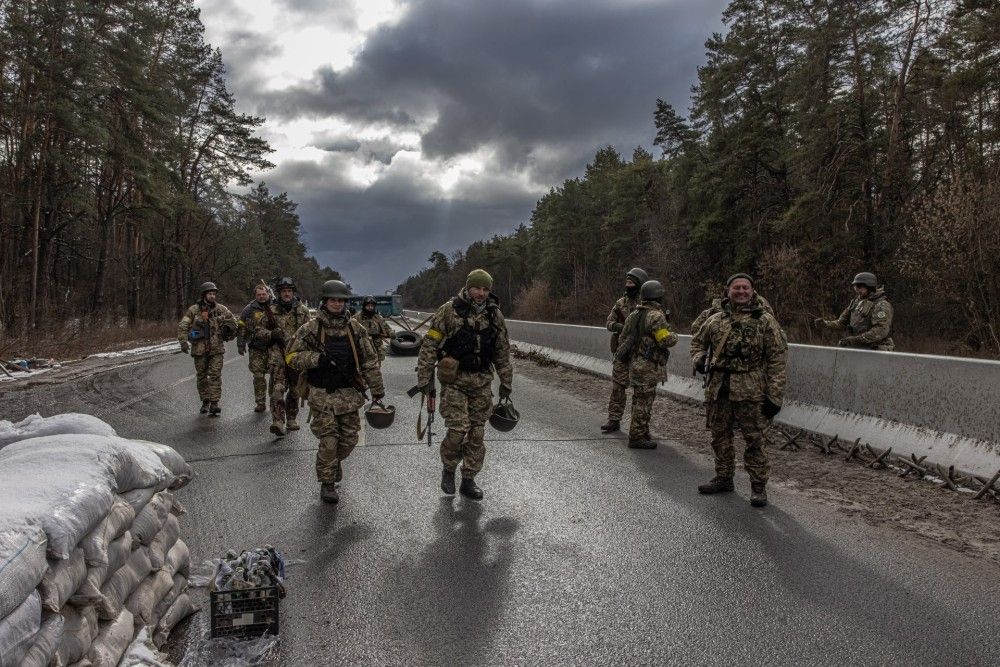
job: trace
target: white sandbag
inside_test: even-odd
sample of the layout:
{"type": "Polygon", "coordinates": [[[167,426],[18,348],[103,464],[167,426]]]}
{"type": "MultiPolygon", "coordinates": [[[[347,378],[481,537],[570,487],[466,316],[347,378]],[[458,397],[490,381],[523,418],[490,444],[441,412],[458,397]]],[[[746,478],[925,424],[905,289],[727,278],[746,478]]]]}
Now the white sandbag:
{"type": "Polygon", "coordinates": [[[131,555],[132,540],[130,532],[126,532],[110,544],[107,550],[108,558],[108,564],[88,567],[85,580],[69,599],[69,603],[79,607],[101,603],[103,597],[100,590],[113,573],[123,567],[131,555]]]}
{"type": "Polygon", "coordinates": [[[20,606],[41,581],[48,566],[46,559],[46,537],[40,526],[25,526],[17,528],[9,527],[0,527],[0,618],[4,618],[20,606]]]}
{"type": "Polygon", "coordinates": [[[119,498],[128,503],[133,509],[136,515],[143,509],[158,491],[157,489],[152,487],[143,489],[136,489],[119,495],[119,498]]]}
{"type": "Polygon", "coordinates": [[[171,447],[163,444],[142,440],[133,441],[144,445],[154,452],[160,459],[163,464],[169,469],[175,478],[169,488],[176,489],[183,487],[193,478],[193,472],[190,466],[185,460],[181,454],[171,447]]]}
{"type": "Polygon", "coordinates": [[[22,667],[45,667],[50,664],[61,641],[65,623],[64,617],[60,614],[52,614],[43,621],[40,629],[27,653],[21,663],[22,667]]]}
{"type": "Polygon", "coordinates": [[[150,630],[144,627],[140,629],[118,667],[173,667],[169,660],[169,656],[159,651],[152,642],[150,630]]]}
{"type": "Polygon", "coordinates": [[[51,664],[57,667],[64,667],[75,663],[86,657],[94,640],[98,636],[99,626],[97,612],[94,607],[77,608],[73,607],[66,607],[62,612],[64,623],[62,638],[57,648],[51,664]]]}
{"type": "Polygon", "coordinates": [[[110,436],[117,436],[116,432],[109,424],[91,415],[76,413],[67,413],[44,417],[39,414],[32,415],[17,423],[4,420],[0,420],[0,448],[17,441],[41,436],[63,434],[88,434],[110,436]]]}
{"type": "Polygon", "coordinates": [[[169,515],[160,531],[154,538],[149,546],[149,554],[152,567],[155,570],[159,569],[164,566],[168,552],[172,548],[179,538],[180,528],[178,520],[175,515],[169,515]]]}
{"type": "Polygon", "coordinates": [[[168,552],[164,566],[171,574],[180,574],[186,577],[190,575],[190,555],[189,550],[186,544],[182,539],[178,539],[168,552]]]}
{"type": "Polygon", "coordinates": [[[125,603],[125,608],[131,612],[137,629],[150,624],[156,604],[174,588],[173,577],[163,569],[153,573],[142,581],[125,603]]]}
{"type": "Polygon", "coordinates": [[[153,638],[154,643],[157,647],[161,647],[165,643],[175,626],[183,620],[197,611],[197,607],[193,603],[190,598],[189,594],[185,592],[180,594],[160,620],[153,638]]]}
{"type": "Polygon", "coordinates": [[[150,501],[137,515],[130,528],[134,542],[145,545],[149,545],[163,526],[169,513],[173,500],[173,495],[169,492],[163,491],[156,494],[150,501]]]}
{"type": "Polygon", "coordinates": [[[120,537],[129,528],[135,517],[135,511],[130,504],[120,498],[116,498],[107,516],[98,526],[84,537],[80,544],[84,551],[87,564],[92,566],[99,565],[106,565],[108,561],[107,549],[109,544],[120,537]]]}
{"type": "Polygon", "coordinates": [[[41,601],[38,592],[34,590],[11,614],[0,620],[0,667],[16,667],[30,648],[34,638],[41,625],[41,601]]]}
{"type": "Polygon", "coordinates": [[[97,605],[99,618],[108,621],[116,619],[120,614],[125,602],[144,578],[151,572],[151,566],[146,548],[138,548],[132,552],[126,564],[121,568],[114,572],[101,589],[102,601],[97,605]]]}
{"type": "Polygon", "coordinates": [[[95,667],[116,667],[133,639],[133,618],[131,612],[123,609],[114,621],[107,623],[102,623],[99,634],[92,645],[87,657],[95,667]]]}
{"type": "Polygon", "coordinates": [[[187,578],[182,575],[176,574],[172,578],[172,585],[165,593],[161,599],[155,603],[148,625],[154,629],[158,625],[159,621],[173,603],[177,596],[188,590],[188,583],[187,578]]]}
{"type": "Polygon", "coordinates": [[[73,550],[69,559],[57,561],[52,561],[39,586],[43,607],[52,612],[58,612],[86,580],[87,570],[83,549],[78,548],[73,550]]]}

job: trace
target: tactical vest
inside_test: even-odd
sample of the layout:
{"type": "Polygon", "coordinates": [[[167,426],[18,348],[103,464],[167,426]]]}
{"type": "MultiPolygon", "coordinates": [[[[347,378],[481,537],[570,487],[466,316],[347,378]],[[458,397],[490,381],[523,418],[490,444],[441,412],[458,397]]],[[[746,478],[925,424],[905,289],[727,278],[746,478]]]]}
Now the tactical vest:
{"type": "Polygon", "coordinates": [[[748,319],[737,320],[730,315],[726,316],[731,329],[725,337],[725,342],[718,355],[716,364],[719,369],[739,373],[759,369],[763,366],[764,352],[764,325],[761,320],[761,312],[753,312],[748,319]]]}
{"type": "Polygon", "coordinates": [[[358,371],[348,335],[336,336],[326,335],[324,342],[324,353],[335,365],[328,365],[321,368],[315,368],[307,370],[307,380],[310,385],[332,391],[339,389],[354,387],[358,371]]]}
{"type": "Polygon", "coordinates": [[[871,315],[877,302],[870,299],[856,299],[851,308],[848,332],[852,335],[860,335],[865,333],[871,329],[872,320],[871,315]]]}
{"type": "Polygon", "coordinates": [[[483,329],[474,328],[475,323],[470,317],[472,306],[456,296],[451,302],[456,312],[463,320],[463,324],[456,333],[447,339],[440,349],[439,356],[451,356],[459,361],[459,370],[466,372],[481,372],[489,370],[494,354],[499,331],[495,321],[495,306],[487,306],[489,324],[483,329]]]}

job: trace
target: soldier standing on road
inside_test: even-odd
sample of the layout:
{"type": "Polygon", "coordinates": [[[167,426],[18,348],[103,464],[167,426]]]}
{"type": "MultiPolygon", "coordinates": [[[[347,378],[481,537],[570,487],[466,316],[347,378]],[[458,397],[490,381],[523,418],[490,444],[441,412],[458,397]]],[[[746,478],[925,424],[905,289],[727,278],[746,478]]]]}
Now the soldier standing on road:
{"type": "Polygon", "coordinates": [[[310,411],[309,421],[313,434],[320,440],[316,460],[316,473],[321,486],[322,502],[337,503],[340,498],[335,484],[342,479],[344,461],[356,446],[361,425],[359,410],[364,405],[366,389],[371,391],[373,402],[384,398],[384,387],[377,354],[364,327],[351,319],[346,306],[347,299],[352,296],[346,284],[336,279],[323,283],[317,316],[300,327],[290,342],[285,360],[292,369],[306,373],[310,411]]]}
{"type": "Polygon", "coordinates": [[[510,399],[513,372],[507,328],[496,297],[490,293],[493,283],[491,275],[480,268],[469,273],[465,286],[458,295],[441,306],[434,315],[421,345],[417,369],[417,383],[425,393],[432,387],[434,368],[438,365],[438,378],[441,382],[440,414],[444,418],[447,432],[441,443],[440,453],[443,466],[441,490],[450,496],[455,493],[455,472],[460,462],[462,466],[461,494],[476,500],[482,499],[483,493],[474,480],[482,468],[485,456],[484,425],[491,415],[493,369],[497,372],[500,381],[499,394],[501,400],[510,399]]]}
{"type": "Polygon", "coordinates": [[[840,339],[838,343],[839,347],[849,347],[885,351],[894,351],[894,343],[891,337],[893,314],[893,309],[885,294],[884,288],[878,288],[876,276],[869,272],[863,272],[856,275],[852,283],[856,296],[836,320],[815,319],[814,323],[832,330],[846,331],[849,335],[840,339]]]}
{"type": "Polygon", "coordinates": [[[600,428],[603,433],[612,433],[620,430],[620,422],[626,406],[626,389],[629,383],[629,362],[618,362],[615,356],[619,343],[620,335],[627,317],[634,311],[639,302],[640,297],[639,293],[641,285],[647,281],[648,275],[642,268],[632,268],[625,276],[624,293],[614,304],[607,318],[607,328],[611,333],[610,341],[612,356],[612,387],[608,405],[608,421],[600,428]]]}
{"type": "Polygon", "coordinates": [[[249,347],[248,367],[252,375],[255,403],[255,412],[262,412],[266,409],[267,385],[269,333],[261,323],[271,300],[270,292],[266,285],[258,284],[254,291],[254,298],[242,311],[239,320],[239,331],[237,341],[239,355],[244,355],[249,347]]]}
{"type": "MultiPolygon", "coordinates": [[[[717,313],[722,312],[722,304],[727,295],[720,298],[713,299],[709,307],[701,312],[696,319],[692,322],[690,330],[692,334],[696,333],[700,327],[708,318],[717,313]]],[[[755,291],[756,296],[764,310],[771,315],[775,316],[773,309],[769,302],[759,293],[755,291]]]]}
{"type": "Polygon", "coordinates": [[[296,294],[294,282],[290,277],[282,277],[276,281],[277,298],[272,301],[265,311],[261,322],[266,328],[269,341],[268,356],[268,372],[270,376],[270,393],[272,418],[271,433],[280,437],[288,431],[296,431],[300,428],[296,420],[299,408],[298,380],[299,373],[285,363],[285,353],[286,347],[300,327],[310,320],[309,308],[302,304],[296,294]]]}
{"type": "Polygon", "coordinates": [[[670,331],[662,302],[665,290],[659,281],[652,280],[643,283],[640,289],[640,303],[625,321],[615,362],[627,364],[627,375],[633,389],[632,410],[628,447],[639,449],[654,449],[658,444],[650,438],[649,424],[656,393],[656,385],[667,378],[666,364],[669,357],[669,348],[677,344],[678,336],[670,331]]]}
{"type": "Polygon", "coordinates": [[[377,303],[375,297],[369,295],[364,298],[362,310],[353,318],[366,328],[378,353],[380,364],[385,360],[385,341],[392,338],[392,331],[382,316],[376,309],[377,303]]]}
{"type": "Polygon", "coordinates": [[[178,325],[178,339],[183,352],[190,353],[193,358],[197,376],[197,389],[202,402],[200,413],[220,414],[221,379],[225,350],[224,343],[235,338],[238,329],[237,320],[228,308],[216,302],[218,290],[214,282],[206,282],[200,288],[200,300],[188,309],[178,325]]]}
{"type": "Polygon", "coordinates": [[[752,277],[738,272],[727,280],[727,297],[722,304],[722,311],[710,317],[692,337],[691,356],[696,370],[709,375],[706,393],[707,423],[712,435],[712,446],[715,456],[715,476],[709,483],[698,486],[699,492],[707,494],[734,491],[735,454],[733,444],[734,426],[738,426],[746,443],[744,463],[751,480],[751,503],[755,508],[767,505],[766,487],[769,471],[766,434],[771,421],[781,408],[786,381],[787,340],[775,317],[767,312],[754,291],[752,277]]]}

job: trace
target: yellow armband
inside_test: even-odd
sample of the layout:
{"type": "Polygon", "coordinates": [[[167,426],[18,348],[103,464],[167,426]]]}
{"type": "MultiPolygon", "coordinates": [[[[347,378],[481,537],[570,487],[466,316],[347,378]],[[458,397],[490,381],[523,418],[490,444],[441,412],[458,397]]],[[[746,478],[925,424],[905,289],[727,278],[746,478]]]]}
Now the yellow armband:
{"type": "Polygon", "coordinates": [[[436,342],[440,342],[444,337],[443,333],[435,329],[432,328],[427,331],[427,336],[436,342]]]}
{"type": "Polygon", "coordinates": [[[287,365],[291,365],[293,360],[295,359],[298,353],[299,352],[290,352],[285,355],[285,364],[287,365]]]}
{"type": "Polygon", "coordinates": [[[669,336],[670,334],[669,330],[665,328],[661,328],[653,332],[654,337],[657,342],[661,342],[665,338],[669,336]]]}

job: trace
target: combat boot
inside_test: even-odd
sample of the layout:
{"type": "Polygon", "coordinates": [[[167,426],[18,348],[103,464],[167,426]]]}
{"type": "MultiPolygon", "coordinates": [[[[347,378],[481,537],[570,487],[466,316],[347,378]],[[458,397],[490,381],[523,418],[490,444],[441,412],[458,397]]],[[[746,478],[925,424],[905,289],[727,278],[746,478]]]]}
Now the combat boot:
{"type": "Polygon", "coordinates": [[[207,414],[209,411],[210,401],[206,400],[204,400],[201,405],[200,412],[202,414],[207,414]]]}
{"type": "Polygon", "coordinates": [[[456,493],[455,476],[455,471],[451,471],[444,469],[442,473],[441,486],[442,492],[448,495],[453,495],[456,493]]]}
{"type": "Polygon", "coordinates": [[[732,477],[727,477],[715,476],[707,483],[698,486],[698,491],[703,494],[711,494],[734,491],[734,486],[732,477]]]}
{"type": "Polygon", "coordinates": [[[473,478],[463,478],[459,489],[461,494],[474,500],[481,500],[484,494],[480,487],[475,482],[473,478]]]}
{"type": "Polygon", "coordinates": [[[217,415],[221,414],[221,409],[217,401],[210,401],[209,412],[212,416],[217,415]]]}
{"type": "Polygon", "coordinates": [[[265,402],[261,401],[262,402],[257,402],[255,406],[254,411],[258,413],[263,412],[266,410],[266,406],[265,402]]]}
{"type": "Polygon", "coordinates": [[[296,431],[301,429],[296,419],[292,418],[287,419],[286,427],[287,431],[296,431]]]}
{"type": "Polygon", "coordinates": [[[281,437],[285,435],[286,433],[284,425],[278,420],[274,420],[270,427],[270,432],[276,436],[281,437]]]}
{"type": "Polygon", "coordinates": [[[321,500],[325,503],[332,503],[334,504],[339,502],[339,495],[333,482],[324,482],[321,486],[321,500]]]}
{"type": "Polygon", "coordinates": [[[620,420],[613,420],[609,419],[608,422],[601,426],[600,429],[603,433],[611,433],[616,432],[620,430],[620,420]]]}
{"type": "Polygon", "coordinates": [[[752,491],[750,501],[751,506],[759,508],[767,505],[766,483],[751,483],[751,489],[752,491]]]}
{"type": "Polygon", "coordinates": [[[338,461],[335,468],[335,482],[340,483],[343,478],[343,473],[342,464],[338,461]]]}
{"type": "Polygon", "coordinates": [[[636,438],[630,438],[628,445],[629,448],[638,449],[654,449],[657,447],[657,443],[650,438],[648,432],[636,438]]]}

